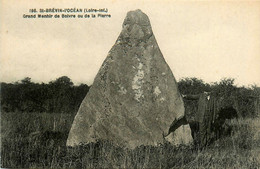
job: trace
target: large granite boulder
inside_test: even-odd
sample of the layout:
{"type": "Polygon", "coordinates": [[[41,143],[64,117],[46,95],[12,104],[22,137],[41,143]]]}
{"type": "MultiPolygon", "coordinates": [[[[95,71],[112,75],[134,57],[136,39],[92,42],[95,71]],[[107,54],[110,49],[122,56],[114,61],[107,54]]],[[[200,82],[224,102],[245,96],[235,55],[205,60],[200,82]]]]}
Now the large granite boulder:
{"type": "MultiPolygon", "coordinates": [[[[128,12],[123,24],[123,29],[96,76],[93,84],[81,105],[74,120],[67,142],[67,146],[73,146],[82,143],[94,142],[99,139],[104,140],[109,140],[118,145],[133,148],[140,145],[156,145],[165,141],[162,133],[167,133],[170,126],[174,119],[184,115],[184,105],[178,89],[176,81],[169,67],[165,61],[154,36],[148,17],[140,10],[136,10],[128,12]]],[[[188,143],[192,140],[190,128],[187,125],[180,128],[166,138],[174,144],[188,143]]]]}

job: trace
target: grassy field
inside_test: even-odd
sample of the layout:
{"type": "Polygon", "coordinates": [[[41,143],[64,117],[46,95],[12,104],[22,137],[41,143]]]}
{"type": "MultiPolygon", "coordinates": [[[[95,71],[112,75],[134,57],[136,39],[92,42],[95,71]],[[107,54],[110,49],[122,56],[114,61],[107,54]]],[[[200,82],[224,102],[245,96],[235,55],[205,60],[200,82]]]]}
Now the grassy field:
{"type": "Polygon", "coordinates": [[[203,150],[197,150],[192,145],[175,147],[167,143],[161,145],[156,147],[152,146],[140,146],[133,150],[117,147],[111,143],[104,141],[80,146],[73,148],[66,148],[65,144],[67,136],[73,120],[74,115],[70,114],[24,113],[1,113],[1,168],[62,168],[117,168],[260,168],[260,118],[250,119],[244,119],[232,120],[228,122],[232,127],[232,135],[229,137],[222,138],[203,150]]]}

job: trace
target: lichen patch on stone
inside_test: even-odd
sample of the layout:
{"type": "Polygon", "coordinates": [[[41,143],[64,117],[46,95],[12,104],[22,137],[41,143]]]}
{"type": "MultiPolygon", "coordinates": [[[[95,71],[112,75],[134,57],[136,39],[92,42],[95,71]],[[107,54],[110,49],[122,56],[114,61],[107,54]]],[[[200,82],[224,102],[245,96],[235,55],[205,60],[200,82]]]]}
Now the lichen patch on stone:
{"type": "Polygon", "coordinates": [[[126,94],[127,92],[127,91],[123,86],[119,85],[119,89],[120,88],[118,92],[121,94],[126,94]]]}
{"type": "Polygon", "coordinates": [[[163,97],[159,99],[162,103],[163,102],[165,101],[165,97],[164,99],[163,97]]]}
{"type": "Polygon", "coordinates": [[[137,72],[133,79],[132,84],[132,89],[133,89],[135,94],[134,99],[138,101],[139,102],[140,102],[140,98],[144,98],[143,91],[142,92],[142,87],[144,80],[143,82],[144,74],[144,70],[142,70],[143,64],[139,62],[139,64],[137,68],[137,72]]]}
{"type": "Polygon", "coordinates": [[[161,95],[161,92],[158,86],[156,86],[154,90],[154,94],[157,96],[159,96],[160,93],[161,95]]]}
{"type": "Polygon", "coordinates": [[[141,62],[140,62],[138,66],[139,71],[141,68],[142,70],[143,64],[141,62]]]}

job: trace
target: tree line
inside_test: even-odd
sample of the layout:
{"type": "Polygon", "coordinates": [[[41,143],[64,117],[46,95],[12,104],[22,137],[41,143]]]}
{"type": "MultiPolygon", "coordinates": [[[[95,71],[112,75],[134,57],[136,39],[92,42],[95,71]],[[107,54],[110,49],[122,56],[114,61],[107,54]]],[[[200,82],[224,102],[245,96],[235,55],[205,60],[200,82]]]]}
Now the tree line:
{"type": "Polygon", "coordinates": [[[85,84],[82,84],[76,87],[71,80],[71,79],[66,76],[63,76],[53,81],[51,81],[47,84],[42,82],[41,84],[32,82],[31,78],[27,77],[20,81],[13,83],[1,83],[1,112],[36,112],[59,113],[67,113],[76,112],[86,94],[89,90],[89,86],[85,84]]]}
{"type": "MultiPolygon", "coordinates": [[[[36,112],[59,113],[76,113],[82,101],[88,92],[90,88],[87,84],[75,85],[70,78],[65,75],[47,83],[35,83],[31,81],[31,78],[27,77],[14,83],[1,83],[1,95],[0,93],[1,109],[2,112],[36,112]]],[[[250,116],[257,116],[259,112],[259,105],[260,87],[256,86],[246,87],[237,87],[234,83],[235,79],[227,78],[223,79],[219,82],[209,84],[200,79],[192,77],[193,78],[184,78],[178,81],[178,85],[179,89],[182,94],[198,94],[204,92],[214,92],[222,96],[227,96],[232,101],[236,101],[239,112],[243,117],[250,116]]]]}
{"type": "MultiPolygon", "coordinates": [[[[234,108],[237,110],[240,117],[255,117],[260,115],[260,87],[253,85],[249,87],[244,87],[246,86],[239,87],[235,85],[235,79],[231,78],[224,78],[219,82],[215,82],[210,84],[206,83],[202,80],[197,78],[184,78],[179,81],[178,84],[179,89],[182,94],[198,94],[204,92],[210,92],[221,97],[224,97],[227,104],[233,103],[234,108]]],[[[192,104],[191,101],[190,104],[192,104]]]]}

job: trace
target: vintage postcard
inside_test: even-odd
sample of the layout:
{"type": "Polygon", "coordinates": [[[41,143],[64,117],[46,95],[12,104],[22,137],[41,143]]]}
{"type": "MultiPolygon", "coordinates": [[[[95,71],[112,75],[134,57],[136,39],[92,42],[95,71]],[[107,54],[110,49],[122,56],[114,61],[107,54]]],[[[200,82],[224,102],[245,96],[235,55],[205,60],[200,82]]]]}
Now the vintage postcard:
{"type": "Polygon", "coordinates": [[[188,1],[128,0],[124,1],[110,0],[90,1],[46,0],[42,1],[2,0],[0,4],[0,88],[1,135],[0,168],[7,168],[260,168],[260,162],[260,1],[188,1]]]}

